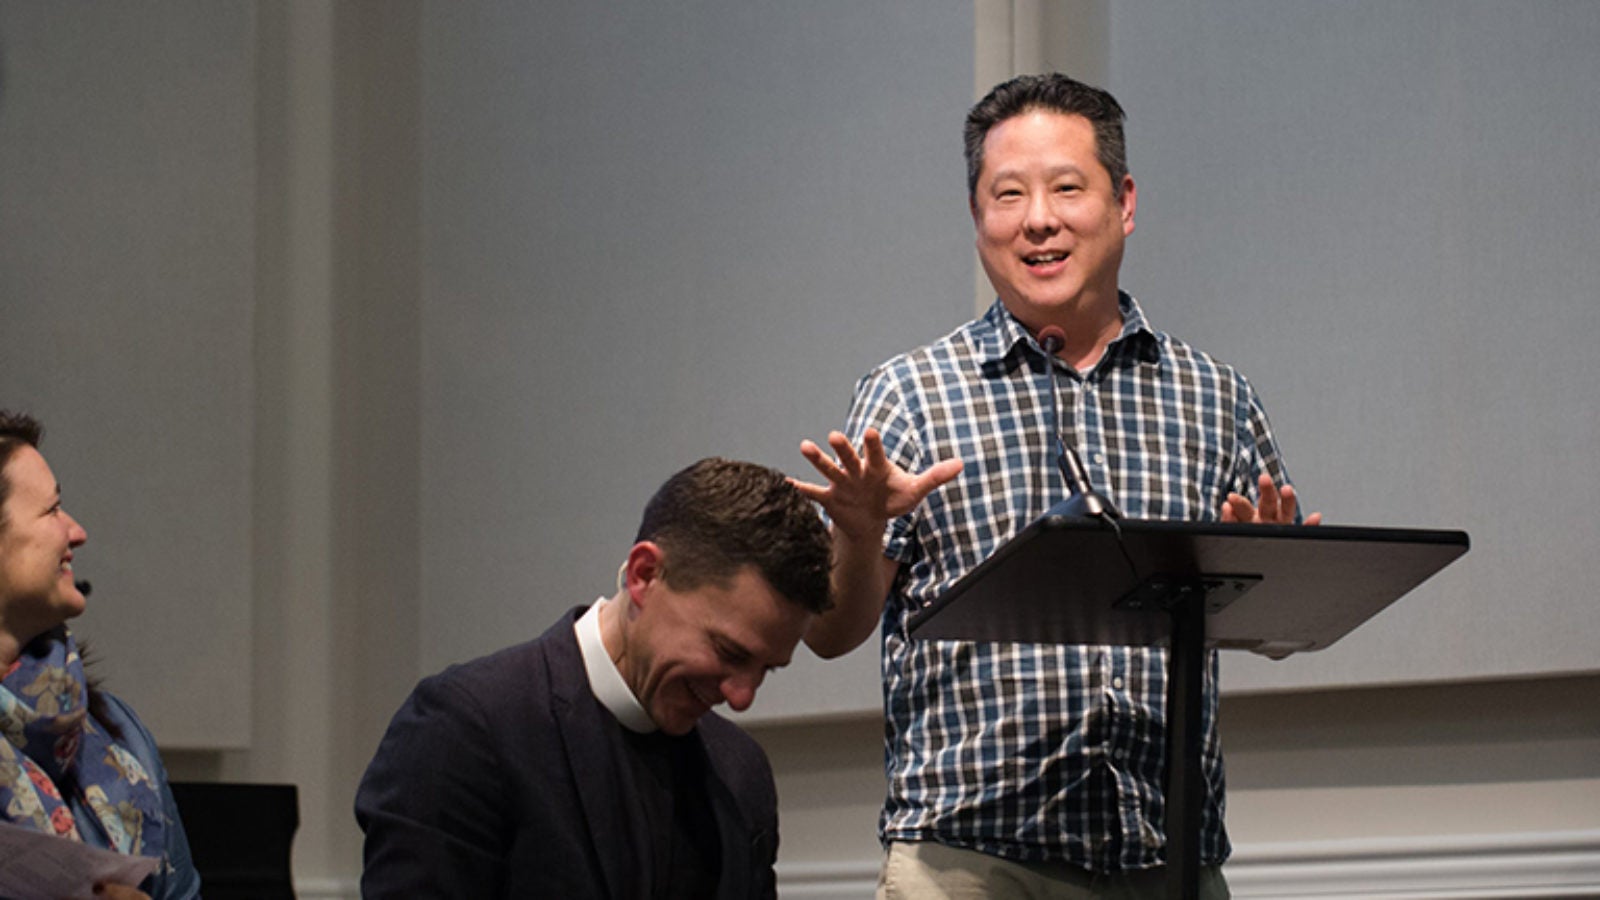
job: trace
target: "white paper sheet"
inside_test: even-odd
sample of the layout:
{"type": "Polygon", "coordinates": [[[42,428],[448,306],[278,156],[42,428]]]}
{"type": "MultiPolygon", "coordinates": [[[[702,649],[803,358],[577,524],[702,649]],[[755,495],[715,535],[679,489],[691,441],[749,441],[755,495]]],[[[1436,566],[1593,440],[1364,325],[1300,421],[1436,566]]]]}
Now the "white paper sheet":
{"type": "Polygon", "coordinates": [[[0,821],[0,895],[15,900],[94,900],[93,884],[103,881],[135,886],[155,871],[160,860],[154,857],[130,856],[0,821]]]}

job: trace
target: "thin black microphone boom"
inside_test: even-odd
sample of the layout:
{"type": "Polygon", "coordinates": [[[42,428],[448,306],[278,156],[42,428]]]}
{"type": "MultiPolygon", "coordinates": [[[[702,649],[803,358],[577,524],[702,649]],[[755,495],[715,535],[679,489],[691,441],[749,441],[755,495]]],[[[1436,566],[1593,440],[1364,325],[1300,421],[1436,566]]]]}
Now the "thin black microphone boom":
{"type": "Polygon", "coordinates": [[[1041,329],[1038,336],[1040,344],[1047,354],[1046,371],[1051,387],[1050,398],[1053,405],[1050,419],[1053,425],[1057,447],[1057,461],[1070,492],[1068,497],[1051,507],[1047,515],[1118,518],[1122,514],[1111,501],[1093,489],[1086,470],[1074,447],[1065,441],[1055,411],[1060,409],[1060,395],[1054,365],[1054,358],[1064,345],[1066,336],[1064,330],[1053,324],[1041,329]]]}
{"type": "Polygon", "coordinates": [[[86,597],[91,594],[92,586],[88,580],[78,580],[74,582],[75,588],[83,595],[86,597]]]}

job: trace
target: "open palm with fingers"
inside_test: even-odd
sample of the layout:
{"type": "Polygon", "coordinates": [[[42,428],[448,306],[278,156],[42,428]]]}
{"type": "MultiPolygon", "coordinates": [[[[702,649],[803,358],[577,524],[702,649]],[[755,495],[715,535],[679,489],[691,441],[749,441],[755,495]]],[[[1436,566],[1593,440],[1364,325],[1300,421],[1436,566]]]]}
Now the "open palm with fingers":
{"type": "Polygon", "coordinates": [[[917,474],[908,473],[886,457],[880,433],[869,427],[863,435],[861,453],[857,452],[845,435],[836,431],[829,434],[828,443],[833,452],[833,457],[812,441],[803,441],[800,448],[802,454],[827,481],[824,486],[791,479],[797,489],[824,508],[836,527],[852,537],[876,535],[888,520],[911,511],[932,491],[956,477],[964,466],[959,459],[944,460],[917,474]]]}

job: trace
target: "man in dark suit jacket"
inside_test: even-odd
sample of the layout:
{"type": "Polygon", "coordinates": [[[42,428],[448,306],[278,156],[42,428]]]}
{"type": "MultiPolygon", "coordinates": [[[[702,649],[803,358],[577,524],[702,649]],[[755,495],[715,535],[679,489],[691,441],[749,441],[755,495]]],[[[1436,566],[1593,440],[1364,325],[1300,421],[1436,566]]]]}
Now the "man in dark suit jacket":
{"type": "Polygon", "coordinates": [[[766,671],[785,665],[813,616],[828,606],[829,537],[813,506],[781,474],[753,464],[703,459],[672,477],[651,500],[613,597],[567,613],[539,638],[446,670],[421,682],[395,716],[359,787],[355,814],[365,834],[363,897],[448,898],[769,898],[775,896],[776,798],[770,765],[753,739],[709,709],[723,702],[738,711],[748,707],[766,671]]]}

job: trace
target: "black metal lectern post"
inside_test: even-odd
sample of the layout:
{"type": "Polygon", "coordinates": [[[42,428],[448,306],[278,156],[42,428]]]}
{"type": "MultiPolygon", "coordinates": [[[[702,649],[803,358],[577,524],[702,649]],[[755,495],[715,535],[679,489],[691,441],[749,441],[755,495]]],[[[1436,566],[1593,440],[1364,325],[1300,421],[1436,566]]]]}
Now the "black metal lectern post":
{"type": "Polygon", "coordinates": [[[1465,532],[1335,526],[1277,526],[1047,516],[1030,525],[910,621],[912,638],[1101,645],[1168,645],[1166,830],[1169,897],[1197,898],[1201,793],[1200,758],[1203,675],[1207,648],[1245,649],[1275,658],[1326,648],[1466,552],[1470,543],[1465,532]]]}

